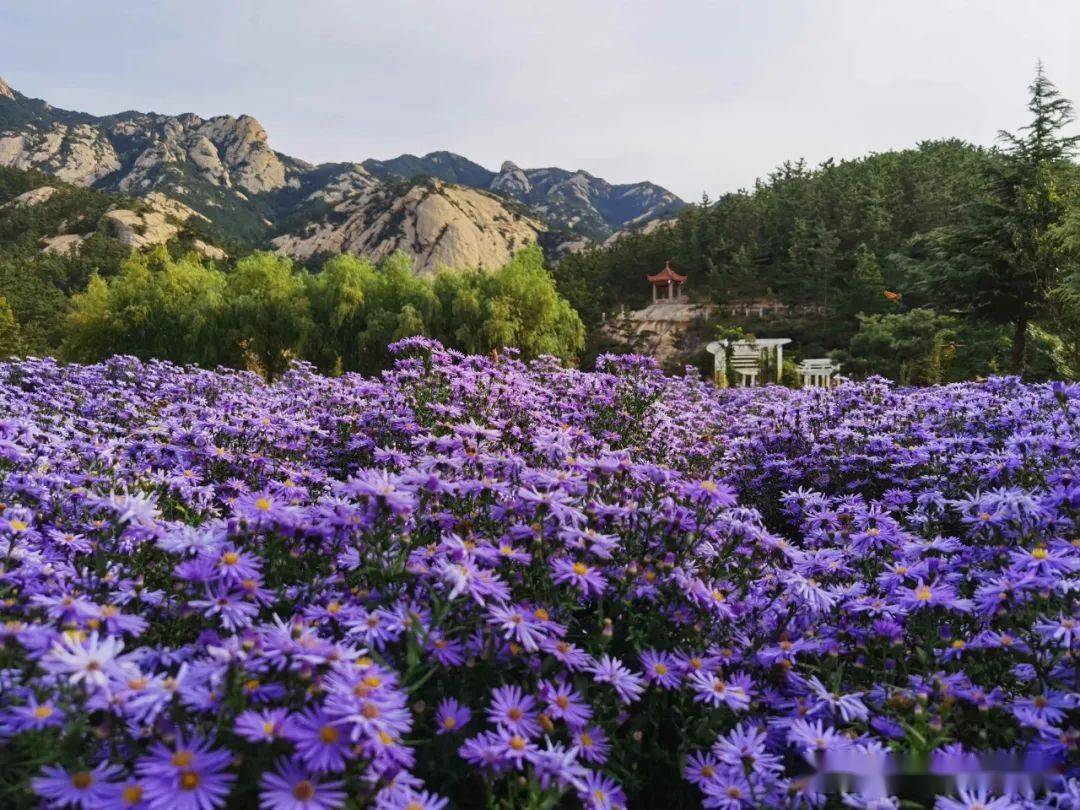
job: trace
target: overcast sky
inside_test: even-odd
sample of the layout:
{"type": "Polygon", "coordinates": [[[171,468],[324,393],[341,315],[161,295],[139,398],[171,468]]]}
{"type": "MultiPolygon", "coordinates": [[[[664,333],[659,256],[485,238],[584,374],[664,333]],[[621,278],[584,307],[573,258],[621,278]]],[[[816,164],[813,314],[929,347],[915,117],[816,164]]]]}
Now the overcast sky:
{"type": "Polygon", "coordinates": [[[535,0],[296,0],[94,0],[5,0],[0,6],[0,75],[18,90],[60,106],[101,114],[130,109],[203,115],[251,113],[264,124],[275,149],[313,162],[351,160],[448,149],[495,169],[506,158],[526,167],[582,168],[616,183],[650,179],[689,199],[745,187],[784,160],[803,156],[812,162],[911,145],[922,139],[953,136],[990,144],[999,128],[1023,124],[1026,88],[1039,57],[1063,92],[1080,101],[1080,2],[1076,0],[931,0],[716,0],[535,0]]]}

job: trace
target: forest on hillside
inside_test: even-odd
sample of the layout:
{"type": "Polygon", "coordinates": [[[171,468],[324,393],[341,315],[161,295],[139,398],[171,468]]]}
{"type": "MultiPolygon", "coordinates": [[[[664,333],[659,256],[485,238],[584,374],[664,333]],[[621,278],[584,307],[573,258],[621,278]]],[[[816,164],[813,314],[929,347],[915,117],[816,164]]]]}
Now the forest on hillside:
{"type": "Polygon", "coordinates": [[[1030,88],[1030,123],[989,149],[950,139],[813,167],[802,161],[787,161],[752,188],[690,206],[662,226],[553,261],[531,247],[494,273],[466,267],[418,277],[403,253],[375,263],[351,256],[329,256],[304,265],[223,238],[206,219],[192,216],[166,244],[134,251],[97,227],[104,213],[119,205],[137,209],[145,203],[68,185],[40,172],[0,169],[0,354],[37,354],[90,362],[115,354],[249,368],[273,376],[295,359],[306,359],[325,372],[377,372],[390,364],[386,344],[415,333],[437,338],[450,348],[478,354],[515,346],[527,360],[545,353],[589,366],[600,352],[633,349],[601,327],[613,312],[646,304],[650,290],[643,277],[670,262],[690,278],[686,291],[697,301],[719,304],[768,297],[805,309],[772,318],[719,317],[705,326],[712,335],[794,338],[793,358],[831,355],[854,377],[878,373],[904,383],[924,384],[1013,372],[1035,379],[1080,377],[1080,168],[1075,161],[1072,107],[1040,70],[1030,88]],[[78,251],[45,252],[42,242],[59,233],[83,235],[78,251]],[[32,206],[15,206],[14,197],[47,184],[57,188],[52,197],[32,206]],[[229,257],[211,258],[193,249],[203,242],[226,246],[229,257]]]}
{"type": "Polygon", "coordinates": [[[813,304],[824,314],[719,324],[725,330],[794,338],[806,357],[831,353],[852,373],[880,372],[904,381],[935,382],[1016,370],[1038,377],[1080,376],[1080,169],[1074,161],[1077,138],[1065,132],[1073,120],[1071,105],[1040,71],[1030,89],[1030,123],[1016,134],[1003,133],[996,148],[982,148],[957,140],[926,141],[913,148],[811,167],[802,161],[786,162],[750,189],[688,207],[669,226],[624,237],[613,244],[567,257],[555,269],[557,284],[590,329],[592,353],[611,345],[596,328],[606,313],[647,304],[650,289],[643,278],[669,261],[689,278],[686,291],[699,301],[720,302],[768,297],[793,305],[813,304]]]}

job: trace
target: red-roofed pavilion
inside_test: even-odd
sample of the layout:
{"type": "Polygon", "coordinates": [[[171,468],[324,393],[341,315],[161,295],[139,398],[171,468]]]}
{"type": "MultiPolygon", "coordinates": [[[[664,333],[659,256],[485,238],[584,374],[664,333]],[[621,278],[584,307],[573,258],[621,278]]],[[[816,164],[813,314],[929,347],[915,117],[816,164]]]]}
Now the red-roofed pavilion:
{"type": "Polygon", "coordinates": [[[685,282],[687,277],[676,273],[670,266],[669,259],[662,270],[655,274],[645,277],[652,284],[653,302],[660,300],[675,300],[681,297],[681,285],[685,282]],[[658,294],[658,290],[662,290],[663,294],[658,294]]]}

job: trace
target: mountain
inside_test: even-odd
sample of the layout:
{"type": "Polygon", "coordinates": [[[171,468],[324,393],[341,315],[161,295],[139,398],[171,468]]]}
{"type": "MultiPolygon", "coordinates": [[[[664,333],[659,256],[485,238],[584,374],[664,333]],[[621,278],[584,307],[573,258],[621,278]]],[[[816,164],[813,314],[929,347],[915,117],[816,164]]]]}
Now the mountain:
{"type": "Polygon", "coordinates": [[[450,151],[359,162],[314,165],[273,150],[265,128],[253,117],[223,115],[206,119],[191,113],[169,115],[131,111],[101,116],[60,109],[18,92],[0,79],[0,166],[43,171],[67,183],[137,197],[156,194],[178,202],[209,221],[224,240],[249,245],[269,245],[303,259],[331,250],[347,250],[377,257],[397,248],[412,254],[421,272],[449,262],[496,267],[519,246],[539,241],[551,255],[558,256],[684,208],[681,199],[653,183],[611,184],[586,172],[554,168],[522,169],[507,160],[497,173],[450,151]]]}
{"type": "Polygon", "coordinates": [[[424,174],[449,182],[491,191],[520,202],[555,229],[591,240],[601,241],[616,232],[681,209],[686,203],[666,189],[649,182],[613,185],[582,170],[573,171],[557,168],[522,169],[511,161],[505,161],[498,172],[493,172],[461,156],[448,152],[432,152],[422,157],[404,155],[386,161],[366,160],[362,166],[375,176],[380,178],[395,177],[407,179],[424,174]]]}
{"type": "Polygon", "coordinates": [[[138,198],[107,193],[70,183],[38,171],[0,167],[0,256],[9,256],[20,250],[67,256],[92,244],[125,248],[141,248],[174,242],[182,250],[194,250],[214,259],[227,259],[226,251],[206,240],[209,220],[189,207],[156,191],[138,198]]]}
{"type": "Polygon", "coordinates": [[[441,267],[475,267],[495,269],[507,263],[516,249],[536,242],[544,227],[539,222],[507,208],[499,196],[430,178],[402,189],[384,184],[373,184],[364,192],[346,196],[323,217],[304,226],[297,232],[276,237],[271,243],[278,250],[303,260],[322,253],[349,252],[368,256],[375,260],[399,248],[413,256],[415,265],[421,272],[441,267]]]}

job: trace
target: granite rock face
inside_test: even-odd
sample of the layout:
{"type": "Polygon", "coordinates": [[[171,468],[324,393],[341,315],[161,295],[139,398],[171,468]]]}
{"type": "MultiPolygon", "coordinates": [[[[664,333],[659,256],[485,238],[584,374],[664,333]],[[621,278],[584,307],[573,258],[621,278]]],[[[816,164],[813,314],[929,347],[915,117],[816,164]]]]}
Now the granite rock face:
{"type": "MultiPolygon", "coordinates": [[[[679,198],[653,183],[611,184],[586,172],[552,168],[524,169],[508,160],[495,172],[452,152],[433,152],[423,156],[403,155],[389,160],[313,165],[273,150],[265,128],[252,115],[210,117],[131,112],[100,116],[60,109],[21,94],[0,79],[0,166],[40,170],[75,185],[146,198],[154,210],[166,215],[165,223],[143,222],[140,226],[162,234],[172,220],[183,222],[197,214],[224,235],[252,245],[268,245],[301,258],[328,251],[347,250],[376,258],[398,248],[410,254],[421,272],[437,266],[496,266],[545,230],[544,248],[554,257],[591,246],[615,234],[671,214],[685,204],[679,198]],[[185,210],[163,211],[153,198],[168,199],[185,210]]],[[[115,218],[108,226],[134,244],[143,236],[115,218]]]]}
{"type": "Polygon", "coordinates": [[[296,232],[278,237],[272,243],[279,252],[303,259],[322,253],[346,252],[367,256],[376,260],[396,250],[402,250],[412,256],[417,273],[428,273],[444,267],[497,268],[508,261],[515,250],[536,242],[542,227],[538,222],[508,209],[500,198],[488,193],[434,181],[413,186],[400,195],[387,192],[383,186],[373,186],[366,193],[349,197],[335,206],[327,217],[296,232]]]}
{"type": "Polygon", "coordinates": [[[114,147],[98,128],[87,124],[69,125],[56,123],[46,129],[31,126],[20,132],[0,133],[0,165],[23,169],[36,169],[54,175],[60,180],[78,185],[91,185],[121,168],[120,159],[114,147]]]}

